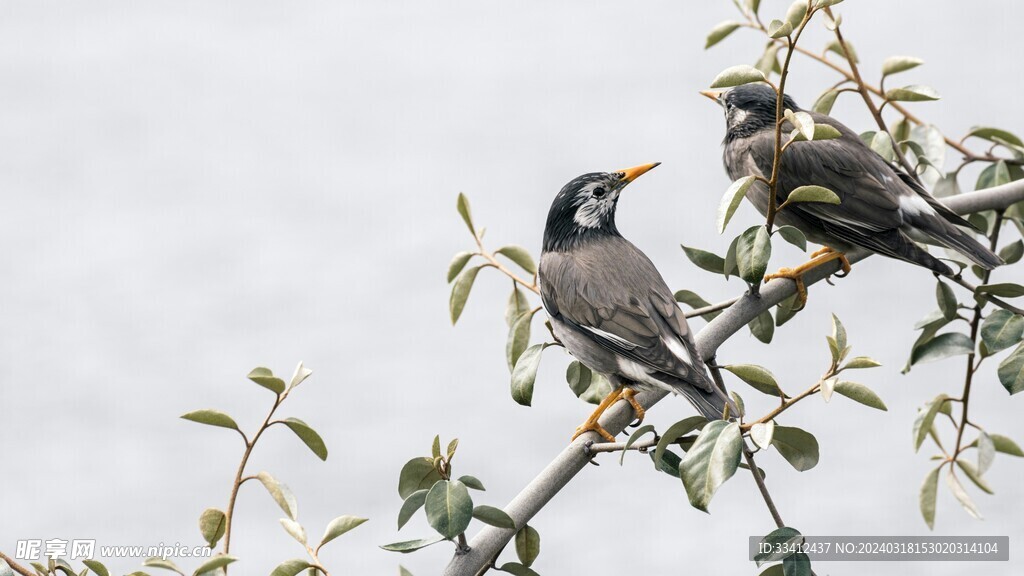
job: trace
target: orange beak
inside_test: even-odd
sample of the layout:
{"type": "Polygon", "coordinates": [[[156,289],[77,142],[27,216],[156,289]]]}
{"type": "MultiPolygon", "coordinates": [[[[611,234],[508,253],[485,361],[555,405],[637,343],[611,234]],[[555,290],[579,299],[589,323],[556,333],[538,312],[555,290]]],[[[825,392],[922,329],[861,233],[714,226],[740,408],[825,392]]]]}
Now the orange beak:
{"type": "Polygon", "coordinates": [[[623,186],[627,185],[640,176],[652,169],[660,165],[660,161],[655,163],[647,164],[621,170],[614,171],[622,175],[623,186]]]}
{"type": "Polygon", "coordinates": [[[708,91],[700,91],[699,93],[704,96],[721,105],[721,99],[724,93],[720,91],[706,90],[708,91]]]}

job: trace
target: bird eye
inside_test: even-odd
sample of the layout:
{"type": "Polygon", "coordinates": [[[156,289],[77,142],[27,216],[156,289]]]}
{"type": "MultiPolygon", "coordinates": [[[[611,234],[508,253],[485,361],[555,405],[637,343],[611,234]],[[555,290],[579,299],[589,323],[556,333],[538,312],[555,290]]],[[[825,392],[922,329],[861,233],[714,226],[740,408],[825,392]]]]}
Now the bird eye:
{"type": "Polygon", "coordinates": [[[604,196],[606,192],[605,188],[601,187],[597,187],[592,191],[592,195],[596,198],[600,198],[604,196]]]}

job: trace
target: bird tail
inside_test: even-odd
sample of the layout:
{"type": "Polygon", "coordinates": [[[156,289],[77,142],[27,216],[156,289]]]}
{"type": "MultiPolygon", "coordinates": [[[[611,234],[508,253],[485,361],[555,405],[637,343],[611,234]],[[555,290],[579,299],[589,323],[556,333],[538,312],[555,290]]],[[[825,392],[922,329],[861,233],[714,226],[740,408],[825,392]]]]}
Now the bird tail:
{"type": "Polygon", "coordinates": [[[934,236],[936,241],[960,253],[985,270],[990,270],[1005,263],[1001,258],[969,234],[956,227],[946,223],[944,234],[934,236]]]}
{"type": "MultiPolygon", "coordinates": [[[[699,389],[691,385],[686,385],[676,388],[697,410],[701,415],[712,421],[723,419],[727,404],[723,394],[716,391],[710,392],[699,389]]],[[[732,402],[729,402],[729,414],[733,417],[737,417],[737,410],[735,406],[731,406],[732,402]]]]}

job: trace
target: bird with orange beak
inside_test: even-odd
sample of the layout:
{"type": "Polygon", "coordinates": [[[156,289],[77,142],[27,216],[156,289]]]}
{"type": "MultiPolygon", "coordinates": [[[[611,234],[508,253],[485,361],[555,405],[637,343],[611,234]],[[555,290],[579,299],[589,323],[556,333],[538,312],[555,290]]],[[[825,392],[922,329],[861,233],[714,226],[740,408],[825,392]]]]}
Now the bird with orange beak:
{"type": "Polygon", "coordinates": [[[659,388],[684,396],[708,419],[722,419],[728,400],[709,378],[685,318],[666,283],[649,258],[621,235],[614,220],[620,195],[627,185],[659,164],[653,163],[617,171],[584,174],[567,183],[555,198],[548,214],[538,275],[542,300],[555,336],[578,361],[609,379],[614,388],[572,438],[593,430],[610,442],[615,438],[597,423],[602,413],[620,398],[631,403],[638,420],[643,420],[644,410],[634,397],[638,390],[659,388]]]}

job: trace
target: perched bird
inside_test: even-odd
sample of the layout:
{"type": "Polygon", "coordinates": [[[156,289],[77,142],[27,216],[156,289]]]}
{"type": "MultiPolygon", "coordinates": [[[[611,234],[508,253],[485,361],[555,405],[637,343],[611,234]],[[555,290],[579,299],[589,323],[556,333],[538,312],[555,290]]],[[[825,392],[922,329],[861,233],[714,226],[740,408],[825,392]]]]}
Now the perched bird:
{"type": "Polygon", "coordinates": [[[616,206],[623,189],[635,179],[659,164],[654,163],[609,173],[582,174],[564,186],[553,201],[547,218],[538,275],[541,296],[555,335],[578,361],[608,378],[615,388],[572,438],[592,429],[611,442],[615,439],[597,423],[601,414],[621,397],[634,407],[638,419],[642,420],[645,411],[634,398],[637,389],[659,388],[683,395],[708,419],[722,419],[726,404],[725,395],[710,381],[685,319],[665,281],[648,257],[620,234],[615,223],[616,206]]]}
{"type": "MultiPolygon", "coordinates": [[[[776,223],[795,226],[811,240],[826,247],[812,255],[812,260],[794,269],[784,269],[765,278],[784,277],[795,280],[805,299],[801,276],[809,269],[828,261],[840,259],[845,273],[850,270],[843,253],[857,247],[922,266],[942,275],[953,276],[951,268],[926,251],[917,242],[939,245],[955,250],[982,268],[989,269],[1004,263],[999,257],[958,226],[974,230],[972,225],[937,200],[912,177],[891,164],[865,144],[855,132],[829,116],[808,111],[816,124],[827,124],[840,132],[840,138],[793,142],[782,155],[778,176],[777,205],[781,204],[796,187],[818,184],[831,190],[841,199],[839,204],[815,203],[794,203],[777,213],[776,223]]],[[[735,180],[752,174],[768,179],[771,175],[774,153],[776,106],[776,91],[763,83],[741,85],[724,93],[701,92],[724,107],[727,128],[723,158],[729,177],[735,180]]],[[[758,181],[746,191],[746,196],[763,215],[768,212],[769,188],[764,182],[758,181]]],[[[787,94],[783,100],[784,109],[802,111],[787,94]]],[[[784,135],[794,129],[787,120],[783,125],[784,135]]]]}

